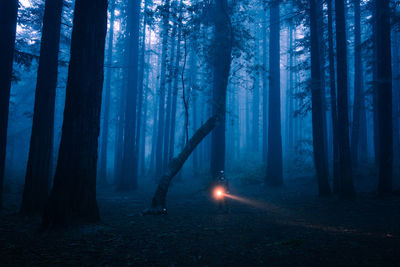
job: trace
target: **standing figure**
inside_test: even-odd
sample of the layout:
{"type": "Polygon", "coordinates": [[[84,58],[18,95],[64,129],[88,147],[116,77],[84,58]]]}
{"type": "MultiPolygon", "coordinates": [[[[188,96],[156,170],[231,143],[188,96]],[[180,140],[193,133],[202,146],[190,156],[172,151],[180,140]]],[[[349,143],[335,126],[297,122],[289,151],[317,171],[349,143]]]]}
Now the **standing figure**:
{"type": "Polygon", "coordinates": [[[222,169],[217,175],[216,183],[215,185],[214,194],[217,200],[219,209],[225,209],[226,207],[226,195],[229,194],[229,183],[225,176],[224,172],[222,169]]]}

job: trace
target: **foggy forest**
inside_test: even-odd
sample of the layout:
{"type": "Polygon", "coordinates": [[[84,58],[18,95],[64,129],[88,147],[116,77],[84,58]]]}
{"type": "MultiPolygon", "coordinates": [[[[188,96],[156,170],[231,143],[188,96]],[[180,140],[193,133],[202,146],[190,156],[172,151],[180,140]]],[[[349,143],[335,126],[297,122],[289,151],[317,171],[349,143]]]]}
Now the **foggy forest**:
{"type": "Polygon", "coordinates": [[[400,0],[0,0],[0,266],[356,266],[400,266],[400,0]]]}

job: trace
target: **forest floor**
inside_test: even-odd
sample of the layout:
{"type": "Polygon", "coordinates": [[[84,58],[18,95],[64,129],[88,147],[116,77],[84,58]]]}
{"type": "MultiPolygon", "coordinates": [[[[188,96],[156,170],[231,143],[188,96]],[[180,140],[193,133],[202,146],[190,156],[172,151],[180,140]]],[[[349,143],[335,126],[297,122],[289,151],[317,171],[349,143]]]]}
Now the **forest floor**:
{"type": "MultiPolygon", "coordinates": [[[[200,182],[176,183],[171,189],[168,196],[168,216],[141,216],[140,212],[150,204],[154,185],[146,187],[138,192],[129,194],[117,194],[110,190],[98,192],[98,202],[102,221],[96,224],[39,232],[40,218],[20,217],[16,212],[20,201],[15,192],[6,194],[4,203],[7,208],[0,213],[0,266],[37,266],[41,265],[82,266],[124,266],[128,265],[141,266],[400,266],[400,196],[396,195],[390,200],[379,199],[375,193],[359,193],[355,200],[340,200],[335,197],[321,198],[316,197],[316,182],[309,176],[285,181],[285,187],[278,189],[266,188],[259,184],[245,184],[236,179],[232,182],[231,194],[245,198],[246,203],[230,200],[227,212],[221,212],[208,197],[200,182]]],[[[359,177],[356,185],[361,182],[359,177]]]]}

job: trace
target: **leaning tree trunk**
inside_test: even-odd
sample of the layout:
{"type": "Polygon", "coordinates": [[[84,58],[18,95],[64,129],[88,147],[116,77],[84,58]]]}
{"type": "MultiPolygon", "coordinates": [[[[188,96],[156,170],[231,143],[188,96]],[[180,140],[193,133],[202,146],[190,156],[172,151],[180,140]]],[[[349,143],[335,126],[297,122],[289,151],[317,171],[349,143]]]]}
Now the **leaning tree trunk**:
{"type": "Polygon", "coordinates": [[[21,208],[21,213],[28,214],[43,213],[48,196],[50,184],[50,173],[51,159],[53,144],[54,120],[55,101],[57,82],[59,45],[63,0],[47,0],[45,4],[40,54],[35,97],[35,102],[29,155],[21,208]]]}
{"type": "Polygon", "coordinates": [[[387,196],[391,194],[392,190],[392,186],[393,144],[392,117],[392,74],[391,51],[391,33],[389,0],[376,0],[375,3],[376,12],[375,16],[377,33],[376,39],[377,77],[378,110],[379,128],[379,141],[380,145],[379,154],[379,194],[382,196],[387,196]]]}
{"type": "Polygon", "coordinates": [[[43,227],[49,227],[63,225],[75,222],[99,221],[99,214],[96,199],[96,178],[98,139],[100,127],[101,98],[102,94],[105,40],[107,28],[107,0],[76,0],[71,43],[71,52],[66,93],[66,98],[61,140],[58,161],[53,186],[43,218],[43,227]]]}
{"type": "Polygon", "coordinates": [[[6,145],[8,121],[9,103],[12,74],[12,70],[14,50],[16,30],[16,24],[18,5],[18,0],[4,0],[0,2],[0,34],[1,38],[0,45],[0,210],[2,207],[2,199],[6,153],[6,145]]]}
{"type": "Polygon", "coordinates": [[[267,163],[267,168],[265,180],[266,184],[274,186],[281,186],[283,182],[282,143],[281,128],[280,81],[280,10],[279,1],[273,1],[270,8],[270,44],[269,53],[270,59],[269,96],[269,105],[268,140],[267,163]]]}
{"type": "Polygon", "coordinates": [[[312,102],[312,118],[313,140],[314,159],[318,181],[319,191],[319,196],[326,196],[331,194],[328,178],[328,169],[326,157],[326,146],[325,148],[323,125],[324,121],[323,117],[325,113],[322,104],[322,91],[320,61],[320,53],[318,15],[317,0],[310,0],[310,24],[311,46],[311,80],[312,102]]]}
{"type": "Polygon", "coordinates": [[[231,29],[230,18],[227,12],[227,0],[215,0],[214,4],[216,9],[215,16],[215,33],[214,48],[219,57],[214,56],[214,67],[213,90],[217,90],[221,92],[225,91],[225,93],[221,93],[221,98],[217,100],[218,106],[214,115],[196,131],[186,144],[184,148],[176,158],[172,159],[167,169],[160,178],[158,186],[152,201],[151,209],[144,211],[144,214],[166,214],[166,197],[170,183],[173,178],[179,171],[185,162],[200,142],[220,123],[225,119],[226,91],[228,83],[231,61],[232,42],[233,38],[231,29]]]}
{"type": "Polygon", "coordinates": [[[345,23],[344,0],[335,0],[336,18],[337,69],[338,103],[338,134],[339,156],[340,180],[340,196],[345,198],[354,196],[355,192],[352,177],[352,169],[350,151],[349,137],[348,100],[347,53],[346,34],[345,23]]]}

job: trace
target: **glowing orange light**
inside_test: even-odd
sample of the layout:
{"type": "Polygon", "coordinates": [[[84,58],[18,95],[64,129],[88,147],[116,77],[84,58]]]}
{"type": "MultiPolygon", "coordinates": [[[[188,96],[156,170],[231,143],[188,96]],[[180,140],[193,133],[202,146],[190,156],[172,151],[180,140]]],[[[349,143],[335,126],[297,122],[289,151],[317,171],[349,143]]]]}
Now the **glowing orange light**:
{"type": "Polygon", "coordinates": [[[225,193],[224,194],[224,189],[220,187],[216,187],[214,190],[214,194],[215,198],[220,199],[224,197],[225,193]]]}

